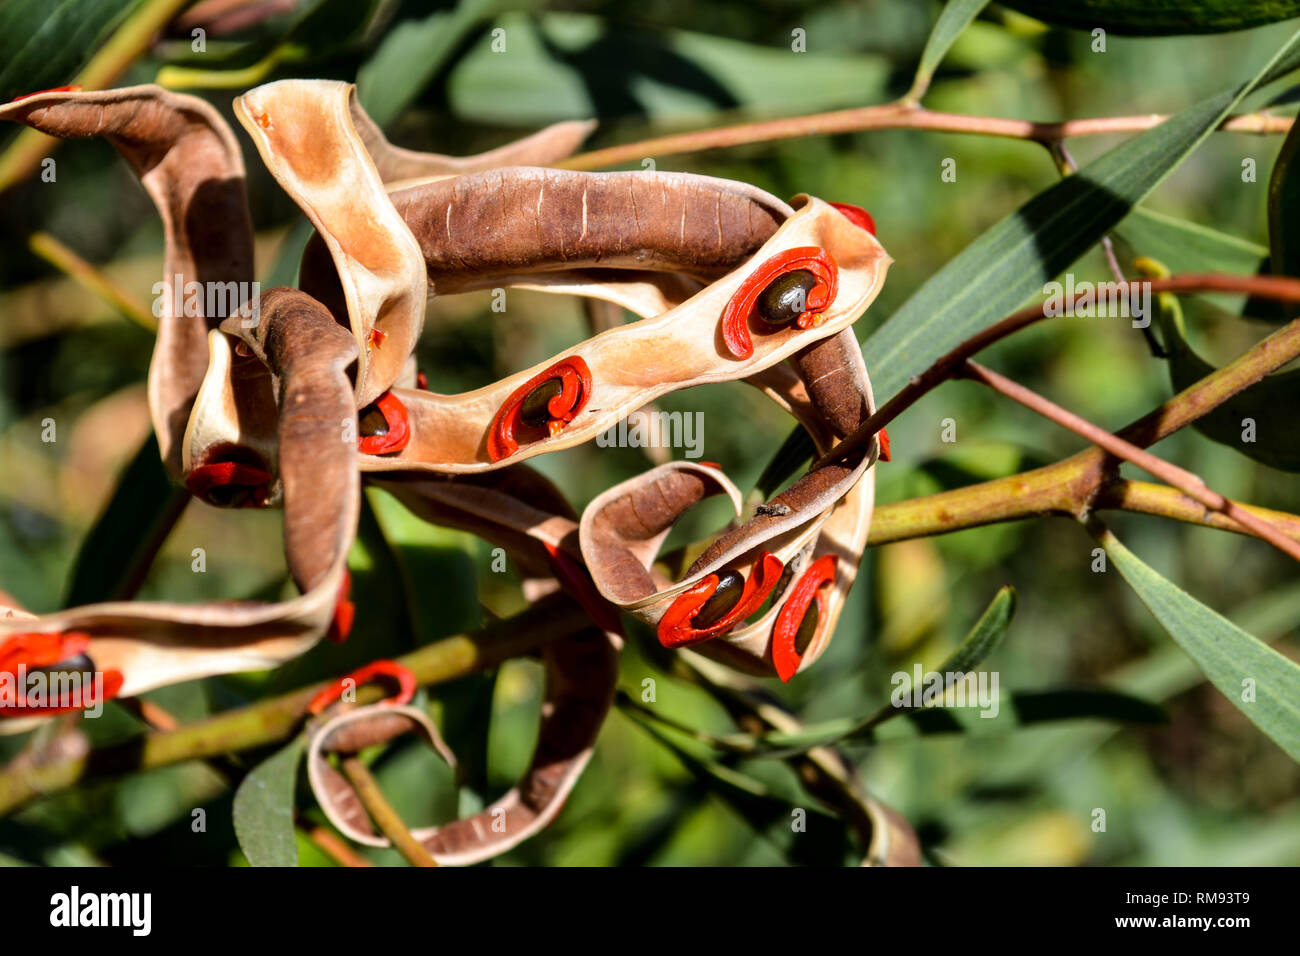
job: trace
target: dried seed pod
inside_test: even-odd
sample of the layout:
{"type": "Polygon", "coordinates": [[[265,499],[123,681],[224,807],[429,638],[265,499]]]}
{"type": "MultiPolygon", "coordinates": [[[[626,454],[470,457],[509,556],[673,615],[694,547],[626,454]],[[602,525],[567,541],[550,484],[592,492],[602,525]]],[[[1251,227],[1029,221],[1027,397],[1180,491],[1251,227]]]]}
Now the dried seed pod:
{"type": "MultiPolygon", "coordinates": [[[[362,460],[364,471],[426,470],[457,474],[480,472],[588,441],[643,405],[668,392],[695,385],[750,377],[847,328],[866,308],[878,292],[890,259],[873,237],[822,201],[803,197],[798,208],[748,260],[665,314],[615,327],[545,363],[476,391],[454,396],[395,389],[410,415],[411,440],[400,454],[362,460]],[[753,342],[749,358],[737,361],[727,353],[719,320],[740,287],[753,279],[753,262],[765,263],[787,250],[808,249],[813,242],[826,258],[834,257],[837,288],[832,299],[813,301],[819,324],[775,330],[753,342]],[[501,425],[511,406],[552,376],[556,367],[580,360],[586,367],[599,400],[568,408],[562,428],[524,444],[508,441],[501,425]]],[[[504,275],[488,268],[523,268],[523,264],[489,260],[484,250],[481,259],[466,259],[476,267],[465,272],[476,283],[501,283],[504,275]]],[[[614,247],[611,258],[621,253],[631,217],[617,221],[604,218],[598,238],[614,247]]],[[[499,220],[488,234],[514,236],[519,232],[499,220]]],[[[429,241],[419,220],[410,222],[430,258],[429,241]]],[[[656,222],[644,211],[639,236],[651,235],[656,222]]],[[[434,289],[444,288],[451,266],[432,280],[434,289]]],[[[474,252],[461,241],[455,255],[468,257],[474,252]]],[[[570,214],[581,220],[581,203],[570,214]]],[[[435,184],[450,189],[458,180],[435,184]]]]}
{"type": "MultiPolygon", "coordinates": [[[[472,865],[501,854],[543,829],[556,817],[589,759],[592,747],[610,707],[616,686],[618,638],[606,633],[588,631],[547,645],[541,654],[546,670],[545,702],[533,761],[516,787],[479,813],[441,826],[412,830],[412,834],[441,865],[472,865]]],[[[416,729],[452,766],[456,760],[424,713],[407,708],[368,707],[339,714],[315,732],[309,745],[309,776],[314,794],[332,823],[351,839],[370,846],[389,846],[388,840],[376,833],[350,784],[324,757],[325,750],[339,748],[351,750],[380,743],[405,730],[416,729]]]]}
{"type": "MultiPolygon", "coordinates": [[[[88,654],[105,675],[116,670],[122,677],[116,692],[127,697],[161,685],[216,674],[269,667],[301,654],[328,631],[344,587],[346,554],[354,536],[361,502],[356,446],[339,441],[333,423],[355,412],[348,369],[355,359],[356,344],[321,305],[295,289],[272,289],[262,294],[260,326],[244,332],[250,349],[269,368],[279,404],[278,458],[283,492],[286,560],[302,596],[279,604],[120,602],[91,605],[33,617],[0,619],[0,663],[16,638],[78,633],[89,640],[75,652],[88,654]]],[[[26,722],[0,717],[0,734],[25,729],[26,722]]]]}
{"type": "Polygon", "coordinates": [[[241,151],[230,129],[215,109],[199,98],[148,85],[101,91],[53,90],[0,106],[0,119],[21,122],[44,133],[62,138],[104,137],[130,163],[157,208],[163,224],[165,249],[162,294],[158,297],[159,327],[149,373],[149,407],[162,458],[174,479],[186,473],[181,460],[182,439],[207,365],[205,337],[252,292],[253,246],[241,151]]]}

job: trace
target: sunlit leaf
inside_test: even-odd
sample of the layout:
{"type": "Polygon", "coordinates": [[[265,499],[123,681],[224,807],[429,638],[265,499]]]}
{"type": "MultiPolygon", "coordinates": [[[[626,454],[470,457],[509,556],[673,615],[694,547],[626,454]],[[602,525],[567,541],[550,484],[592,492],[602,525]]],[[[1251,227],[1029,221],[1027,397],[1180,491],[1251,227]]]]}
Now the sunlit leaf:
{"type": "Polygon", "coordinates": [[[1300,65],[1297,33],[1250,82],[1196,104],[1117,147],[1040,194],[980,236],[925,283],[863,345],[876,393],[887,398],[953,347],[1021,305],[1093,245],[1166,177],[1250,92],[1300,65]]]}
{"type": "MultiPolygon", "coordinates": [[[[1203,435],[1252,459],[1285,471],[1300,471],[1300,431],[1295,426],[1295,415],[1300,388],[1300,369],[1272,374],[1222,403],[1197,419],[1192,426],[1203,435]]],[[[1217,370],[1193,350],[1187,341],[1182,309],[1175,294],[1161,293],[1155,297],[1153,308],[1168,358],[1169,377],[1176,394],[1217,370]]],[[[1168,271],[1154,261],[1140,260],[1139,264],[1151,275],[1165,275],[1168,271]]]]}
{"type": "Polygon", "coordinates": [[[1099,28],[1115,33],[1141,36],[1224,32],[1246,28],[1300,16],[1300,0],[1002,0],[1004,5],[1047,22],[1089,31],[1099,28]]]}
{"type": "Polygon", "coordinates": [[[988,0],[948,0],[928,38],[919,63],[909,97],[917,99],[929,84],[935,71],[953,43],[988,3],[988,0]]]}
{"type": "Polygon", "coordinates": [[[243,781],[235,794],[233,812],[235,832],[241,849],[253,866],[294,866],[298,864],[297,841],[294,823],[294,797],[298,766],[306,746],[306,736],[300,735],[256,767],[243,781]]]}
{"type": "Polygon", "coordinates": [[[1227,699],[1289,755],[1300,762],[1300,666],[1195,599],[1141,561],[1107,530],[1098,536],[1110,559],[1152,614],[1227,699]]]}

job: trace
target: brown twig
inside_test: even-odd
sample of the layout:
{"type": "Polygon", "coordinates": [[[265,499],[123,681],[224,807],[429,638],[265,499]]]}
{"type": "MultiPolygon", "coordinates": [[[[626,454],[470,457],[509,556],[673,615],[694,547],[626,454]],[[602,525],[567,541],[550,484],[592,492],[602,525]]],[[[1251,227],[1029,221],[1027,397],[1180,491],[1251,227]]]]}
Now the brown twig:
{"type": "MultiPolygon", "coordinates": [[[[935,387],[954,376],[966,360],[999,340],[1047,318],[1044,302],[1022,309],[993,324],[955,347],[917,376],[837,445],[812,464],[813,469],[840,460],[844,454],[867,442],[874,434],[935,387]]],[[[1146,284],[1152,294],[1198,292],[1236,292],[1284,302],[1300,302],[1300,278],[1190,273],[1157,280],[1131,280],[1136,285],[1146,284]]],[[[1069,316],[1081,293],[1063,304],[1062,315],[1069,316]]]]}
{"type": "MultiPolygon", "coordinates": [[[[990,136],[1032,141],[1048,145],[1073,137],[1140,132],[1158,125],[1169,117],[1159,114],[1090,118],[1047,123],[1003,118],[947,113],[901,102],[742,124],[657,137],[579,154],[554,165],[562,168],[588,170],[661,157],[807,136],[886,129],[912,129],[990,136]]],[[[1229,117],[1219,126],[1221,130],[1261,134],[1284,133],[1290,130],[1293,119],[1258,112],[1229,117]]]]}
{"type": "Polygon", "coordinates": [[[345,867],[374,867],[374,863],[359,854],[334,832],[322,826],[300,823],[300,828],[311,841],[340,866],[345,867]]]}
{"type": "Polygon", "coordinates": [[[1210,489],[1200,477],[1158,457],[1088,421],[1014,381],[969,359],[960,370],[961,376],[985,385],[1081,436],[1115,457],[1128,461],[1183,492],[1209,509],[1219,512],[1300,562],[1300,544],[1245,509],[1241,505],[1210,489]]]}
{"type": "Polygon", "coordinates": [[[348,756],[341,760],[342,769],[348,777],[364,807],[380,830],[411,865],[419,867],[438,867],[437,863],[422,844],[415,839],[399,815],[384,796],[377,782],[357,756],[348,756]]]}

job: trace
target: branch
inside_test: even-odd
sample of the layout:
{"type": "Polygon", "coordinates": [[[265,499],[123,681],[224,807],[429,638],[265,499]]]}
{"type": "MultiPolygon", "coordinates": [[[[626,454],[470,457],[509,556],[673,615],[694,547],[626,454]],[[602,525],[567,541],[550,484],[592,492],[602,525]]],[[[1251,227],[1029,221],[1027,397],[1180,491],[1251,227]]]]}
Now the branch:
{"type": "Polygon", "coordinates": [[[1221,513],[1236,523],[1300,562],[1300,545],[1265,521],[1245,510],[1241,505],[1210,489],[1200,477],[1156,456],[1088,421],[1014,381],[968,359],[962,371],[963,377],[979,382],[1083,437],[1113,456],[1134,464],[1199,502],[1207,508],[1221,513]]]}
{"type": "MultiPolygon", "coordinates": [[[[1055,464],[1000,479],[913,500],[876,506],[868,539],[868,546],[1039,516],[1056,515],[1082,519],[1090,509],[1125,509],[1228,530],[1241,530],[1233,522],[1206,510],[1174,489],[1123,480],[1115,473],[1116,460],[1095,445],[1055,464]]],[[[1295,319],[1226,365],[1203,378],[1117,433],[1120,438],[1143,449],[1191,423],[1300,355],[1300,321],[1295,319]]],[[[1300,541],[1300,517],[1246,505],[1245,510],[1280,528],[1300,541]]],[[[980,339],[999,326],[1014,326],[1038,313],[1039,306],[1010,317],[971,341],[980,339]]],[[[956,365],[949,357],[975,350],[964,343],[935,365],[956,365]]],[[[899,397],[931,379],[929,370],[899,393],[899,397]]],[[[892,399],[872,419],[881,416],[895,404],[892,399]]],[[[1177,277],[1182,284],[1194,277],[1177,277]]],[[[934,375],[933,385],[944,379],[934,375]]]]}
{"type": "MultiPolygon", "coordinates": [[[[812,464],[812,470],[841,459],[845,453],[865,443],[878,431],[931,390],[957,373],[968,359],[999,340],[1047,318],[1046,301],[1025,308],[997,322],[958,345],[917,376],[837,445],[812,464]]],[[[1133,284],[1146,285],[1152,294],[1218,291],[1243,293],[1282,302],[1300,302],[1300,278],[1190,273],[1156,280],[1133,280],[1133,284]]],[[[1263,360],[1264,371],[1232,390],[1215,396],[1214,402],[1181,423],[1193,420],[1300,354],[1300,328],[1293,322],[1245,354],[1253,355],[1258,348],[1272,342],[1272,349],[1293,349],[1286,360],[1275,365],[1263,360]]],[[[1062,315],[1070,315],[1083,293],[1078,293],[1063,306],[1062,315]]],[[[1244,359],[1240,359],[1220,371],[1225,373],[1244,359]]],[[[1217,372],[1202,382],[1216,378],[1217,372]]]]}
{"type": "MultiPolygon", "coordinates": [[[[314,695],[330,682],[323,682],[169,731],[149,732],[114,746],[89,749],[82,733],[60,735],[57,753],[25,753],[0,771],[0,818],[34,798],[70,787],[82,781],[142,770],[259,747],[287,739],[297,730],[314,695]]],[[[548,597],[518,614],[474,633],[445,638],[397,659],[413,672],[421,685],[443,683],[476,671],[493,668],[505,660],[532,651],[590,625],[589,620],[573,601],[563,594],[548,597]]],[[[384,697],[384,690],[376,684],[365,684],[356,689],[358,704],[370,703],[384,697]]]]}
{"type": "Polygon", "coordinates": [[[383,794],[377,782],[359,758],[354,755],[341,760],[342,767],[367,812],[380,830],[411,865],[418,867],[438,867],[437,863],[422,844],[416,840],[399,815],[383,794]]]}
{"type": "MultiPolygon", "coordinates": [[[[646,157],[661,157],[807,136],[884,129],[912,129],[991,136],[1037,142],[1049,147],[1071,137],[1139,132],[1163,123],[1168,117],[1162,114],[1088,118],[1049,123],[941,112],[899,102],[673,134],[583,153],[553,165],[559,168],[590,170],[636,161],[646,157]]],[[[1261,134],[1286,133],[1291,127],[1293,119],[1258,112],[1229,117],[1220,125],[1221,130],[1261,134]]]]}
{"type": "MultiPolygon", "coordinates": [[[[1214,511],[1210,511],[1175,488],[1116,477],[1098,482],[1084,478],[1087,470],[1076,457],[1044,468],[919,498],[876,506],[874,510],[867,545],[873,547],[909,539],[945,534],[993,524],[1042,517],[1064,517],[1075,519],[1088,511],[1119,510],[1150,515],[1237,533],[1246,533],[1240,525],[1214,511]]],[[[1300,543],[1300,516],[1246,504],[1243,509],[1282,530],[1287,535],[1300,543]]]]}

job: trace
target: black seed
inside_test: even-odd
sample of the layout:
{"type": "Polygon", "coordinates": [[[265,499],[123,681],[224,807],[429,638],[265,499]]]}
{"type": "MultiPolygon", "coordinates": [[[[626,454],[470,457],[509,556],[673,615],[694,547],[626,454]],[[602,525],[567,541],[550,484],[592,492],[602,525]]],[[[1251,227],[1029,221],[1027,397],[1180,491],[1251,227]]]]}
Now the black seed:
{"type": "Polygon", "coordinates": [[[361,412],[359,423],[359,429],[362,437],[386,436],[389,430],[388,422],[376,404],[372,404],[361,412]]]}
{"type": "Polygon", "coordinates": [[[248,501],[252,490],[249,486],[237,484],[215,485],[206,491],[205,496],[208,502],[218,507],[229,508],[240,507],[248,501]]]}
{"type": "Polygon", "coordinates": [[[557,377],[545,381],[526,396],[521,404],[520,411],[520,419],[527,425],[533,427],[544,427],[552,417],[547,406],[550,400],[563,392],[563,380],[557,377]]]}
{"type": "Polygon", "coordinates": [[[800,657],[804,654],[816,633],[820,614],[818,601],[814,598],[805,611],[795,636],[795,648],[800,657]]]}
{"type": "Polygon", "coordinates": [[[696,629],[704,629],[718,622],[737,605],[743,592],[745,580],[741,574],[733,569],[720,572],[718,585],[712,596],[701,606],[692,619],[691,624],[696,629]]]}
{"type": "Polygon", "coordinates": [[[65,678],[69,675],[76,674],[80,675],[93,674],[96,669],[90,658],[83,653],[48,666],[29,668],[25,672],[29,675],[40,673],[47,675],[47,678],[58,677],[65,678]]]}
{"type": "Polygon", "coordinates": [[[817,278],[808,270],[795,270],[776,277],[760,294],[756,303],[756,309],[760,317],[770,325],[783,326],[795,321],[806,309],[807,297],[817,285],[817,278]]]}

